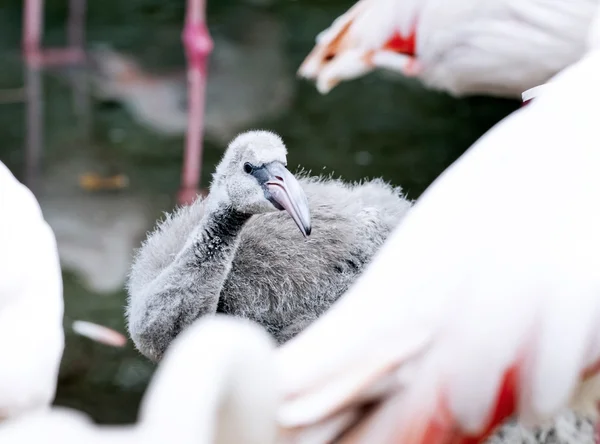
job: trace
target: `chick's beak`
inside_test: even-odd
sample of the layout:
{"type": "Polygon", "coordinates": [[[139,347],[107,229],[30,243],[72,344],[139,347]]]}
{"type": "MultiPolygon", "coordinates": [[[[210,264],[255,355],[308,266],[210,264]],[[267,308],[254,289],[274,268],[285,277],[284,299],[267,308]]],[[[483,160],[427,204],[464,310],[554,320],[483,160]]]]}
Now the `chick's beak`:
{"type": "Polygon", "coordinates": [[[278,209],[287,211],[294,221],[304,236],[307,237],[311,234],[311,218],[307,198],[297,179],[287,169],[282,163],[274,162],[265,166],[265,168],[269,174],[268,180],[265,183],[267,199],[278,209]]]}

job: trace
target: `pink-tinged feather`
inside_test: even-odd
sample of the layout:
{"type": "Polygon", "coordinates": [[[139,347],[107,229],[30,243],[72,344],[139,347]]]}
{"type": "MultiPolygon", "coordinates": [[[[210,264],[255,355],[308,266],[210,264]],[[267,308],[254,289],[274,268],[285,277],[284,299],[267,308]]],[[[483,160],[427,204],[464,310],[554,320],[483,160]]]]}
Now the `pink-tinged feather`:
{"type": "Polygon", "coordinates": [[[600,100],[600,47],[550,80],[531,104],[504,119],[481,138],[424,193],[351,289],[320,319],[277,351],[283,388],[288,397],[283,407],[286,426],[313,427],[349,410],[358,413],[358,422],[337,424],[346,431],[343,443],[470,444],[481,442],[507,418],[514,415],[526,426],[551,419],[564,408],[592,407],[600,398],[598,387],[582,392],[586,377],[596,376],[600,357],[600,277],[600,212],[598,194],[600,187],[600,134],[597,117],[600,100]],[[398,358],[394,372],[400,381],[369,397],[362,397],[373,386],[362,366],[380,356],[398,358]],[[368,413],[361,410],[368,400],[377,405],[368,413]],[[355,377],[362,383],[343,385],[355,377]],[[316,408],[308,409],[311,397],[316,408]]]}
{"type": "Polygon", "coordinates": [[[341,82],[362,76],[376,69],[388,69],[410,77],[418,77],[427,87],[459,96],[479,94],[516,98],[525,90],[548,81],[555,74],[576,61],[584,52],[586,43],[595,41],[593,35],[588,37],[587,33],[597,2],[593,0],[497,0],[484,2],[475,0],[360,0],[317,37],[316,44],[299,69],[299,75],[316,81],[317,89],[324,95],[341,82]],[[373,63],[373,54],[383,52],[381,64],[373,63]],[[391,53],[402,57],[393,60],[391,53]]]}
{"type": "Polygon", "coordinates": [[[106,327],[86,321],[77,320],[72,323],[72,328],[75,333],[88,338],[96,342],[115,347],[123,347],[126,345],[127,341],[126,337],[122,334],[116,331],[106,327]]]}

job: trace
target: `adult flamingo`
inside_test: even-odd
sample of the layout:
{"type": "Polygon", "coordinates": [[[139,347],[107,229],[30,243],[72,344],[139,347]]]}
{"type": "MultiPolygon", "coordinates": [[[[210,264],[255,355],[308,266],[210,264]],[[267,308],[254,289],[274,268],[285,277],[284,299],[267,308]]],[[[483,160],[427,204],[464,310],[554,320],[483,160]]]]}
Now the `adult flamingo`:
{"type": "Polygon", "coordinates": [[[36,410],[48,408],[54,398],[60,362],[64,348],[62,279],[57,248],[53,232],[44,219],[37,201],[29,189],[16,180],[4,164],[0,162],[0,330],[2,357],[0,368],[0,420],[15,417],[36,410]]]}
{"type": "Polygon", "coordinates": [[[217,316],[217,319],[202,319],[189,326],[171,345],[152,380],[140,408],[137,424],[125,426],[98,426],[81,413],[71,409],[57,408],[38,414],[32,414],[0,426],[0,441],[4,444],[16,444],[46,442],[106,444],[161,444],[168,442],[183,444],[274,444],[276,435],[276,410],[279,400],[275,388],[274,343],[263,329],[244,320],[217,316]]]}
{"type": "Polygon", "coordinates": [[[540,89],[534,100],[495,126],[432,184],[383,247],[354,287],[322,318],[279,350],[278,363],[286,399],[279,418],[283,428],[297,439],[311,437],[309,443],[328,442],[322,437],[315,440],[316,432],[330,437],[345,429],[350,430],[339,443],[475,443],[483,439],[508,416],[514,414],[525,423],[537,423],[553,417],[566,405],[598,421],[600,342],[600,198],[600,135],[598,117],[600,110],[600,7],[590,38],[590,51],[540,89]],[[367,415],[360,408],[369,402],[377,404],[367,415]]]}
{"type": "Polygon", "coordinates": [[[479,94],[518,98],[523,91],[545,82],[552,76],[578,59],[584,52],[587,31],[598,0],[361,0],[317,36],[315,47],[302,64],[298,72],[300,76],[315,80],[320,93],[327,93],[341,81],[361,76],[377,68],[385,68],[410,76],[416,76],[428,87],[445,91],[456,96],[479,94]]]}

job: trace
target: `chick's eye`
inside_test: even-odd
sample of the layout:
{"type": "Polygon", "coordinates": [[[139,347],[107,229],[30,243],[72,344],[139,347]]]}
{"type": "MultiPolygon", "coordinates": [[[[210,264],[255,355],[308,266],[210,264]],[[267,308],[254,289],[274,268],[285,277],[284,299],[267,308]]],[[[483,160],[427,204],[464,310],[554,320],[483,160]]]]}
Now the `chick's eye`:
{"type": "Polygon", "coordinates": [[[243,167],[244,171],[244,172],[249,174],[253,171],[253,167],[250,163],[246,162],[243,167]]]}

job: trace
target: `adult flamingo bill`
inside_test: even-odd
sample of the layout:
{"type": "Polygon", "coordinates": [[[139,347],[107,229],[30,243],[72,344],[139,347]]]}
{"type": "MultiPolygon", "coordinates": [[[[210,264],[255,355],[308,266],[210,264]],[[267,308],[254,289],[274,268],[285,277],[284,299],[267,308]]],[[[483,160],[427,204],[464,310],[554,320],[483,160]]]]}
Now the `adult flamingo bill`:
{"type": "Polygon", "coordinates": [[[359,77],[376,69],[385,68],[411,77],[416,76],[428,87],[445,91],[455,96],[480,94],[513,98],[518,98],[523,91],[545,82],[556,73],[578,60],[584,52],[587,33],[598,0],[361,0],[333,22],[331,26],[317,36],[316,45],[299,68],[298,75],[315,80],[319,91],[325,94],[342,81],[359,77]]]}
{"type": "MultiPolygon", "coordinates": [[[[284,431],[298,439],[319,433],[330,438],[346,430],[342,443],[469,443],[482,441],[507,417],[514,414],[525,424],[538,424],[555,416],[566,405],[598,421],[600,341],[600,229],[600,132],[598,128],[600,92],[600,10],[589,38],[590,50],[578,62],[556,75],[537,95],[533,101],[492,128],[429,187],[355,284],[324,316],[278,351],[278,366],[286,399],[278,418],[284,431]],[[362,409],[367,402],[377,405],[366,415],[362,409]]],[[[330,441],[310,439],[311,444],[330,441]]]]}

